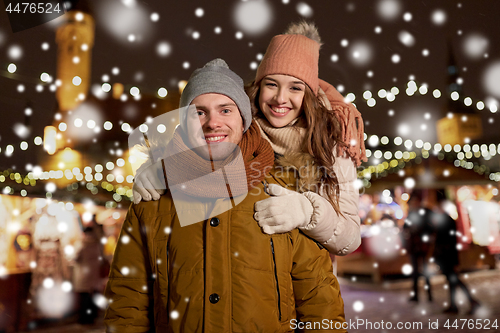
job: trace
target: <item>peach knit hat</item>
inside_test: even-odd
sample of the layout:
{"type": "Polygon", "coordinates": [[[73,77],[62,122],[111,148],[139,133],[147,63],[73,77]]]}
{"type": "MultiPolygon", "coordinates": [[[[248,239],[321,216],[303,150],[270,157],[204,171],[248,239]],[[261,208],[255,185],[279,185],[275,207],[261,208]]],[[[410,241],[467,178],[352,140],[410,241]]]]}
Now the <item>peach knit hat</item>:
{"type": "Polygon", "coordinates": [[[312,24],[305,22],[300,22],[290,26],[284,34],[273,37],[261,62],[257,70],[255,82],[260,82],[266,75],[278,74],[289,75],[304,81],[316,95],[319,87],[318,71],[319,53],[321,42],[316,27],[312,24]]]}

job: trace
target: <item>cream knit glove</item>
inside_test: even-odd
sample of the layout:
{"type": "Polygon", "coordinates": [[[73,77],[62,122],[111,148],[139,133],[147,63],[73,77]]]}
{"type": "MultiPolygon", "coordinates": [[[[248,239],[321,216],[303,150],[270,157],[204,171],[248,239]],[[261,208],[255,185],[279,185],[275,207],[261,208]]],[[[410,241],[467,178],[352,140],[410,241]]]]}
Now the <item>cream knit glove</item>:
{"type": "Polygon", "coordinates": [[[161,160],[146,167],[141,170],[141,168],[138,170],[134,180],[133,191],[133,200],[136,205],[142,200],[146,201],[155,200],[159,200],[161,195],[165,193],[166,186],[165,181],[163,174],[163,170],[161,160]]]}
{"type": "Polygon", "coordinates": [[[290,231],[296,228],[307,226],[311,220],[313,212],[313,206],[309,200],[303,195],[297,192],[291,191],[275,184],[268,185],[268,192],[271,197],[255,203],[255,210],[254,219],[258,222],[264,233],[268,234],[283,233],[290,231]]]}

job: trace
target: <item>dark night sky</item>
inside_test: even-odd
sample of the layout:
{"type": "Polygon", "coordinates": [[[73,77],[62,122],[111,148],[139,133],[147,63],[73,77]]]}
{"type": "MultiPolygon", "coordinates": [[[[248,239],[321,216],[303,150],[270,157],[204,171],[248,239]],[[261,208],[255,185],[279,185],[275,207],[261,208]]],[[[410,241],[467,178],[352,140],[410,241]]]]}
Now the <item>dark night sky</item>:
{"type": "MultiPolygon", "coordinates": [[[[320,58],[320,77],[338,87],[344,86],[343,95],[352,92],[357,96],[355,101],[365,120],[367,133],[395,137],[401,124],[408,124],[412,130],[404,137],[436,142],[435,121],[443,116],[447,83],[447,63],[451,44],[463,82],[463,96],[470,96],[474,102],[492,97],[500,98],[497,87],[495,96],[483,86],[484,74],[489,66],[500,61],[499,24],[500,3],[495,0],[471,0],[461,1],[439,0],[408,1],[386,0],[377,1],[367,0],[276,0],[270,1],[248,0],[246,4],[256,2],[269,10],[252,13],[247,11],[239,21],[235,18],[237,5],[245,2],[237,0],[211,1],[191,0],[185,1],[132,1],[89,1],[96,21],[95,42],[92,52],[92,84],[103,84],[102,75],[110,75],[109,83],[122,82],[126,87],[137,86],[144,93],[155,94],[158,88],[177,89],[177,81],[188,79],[191,72],[215,57],[221,57],[248,82],[256,73],[251,67],[252,62],[258,62],[257,55],[264,52],[271,37],[283,31],[289,23],[303,18],[298,9],[308,5],[313,13],[307,18],[317,23],[324,44],[320,58]],[[368,89],[376,96],[378,89],[389,89],[394,86],[399,87],[400,93],[392,103],[377,97],[375,107],[368,107],[361,94],[368,89]],[[407,97],[404,91],[410,75],[414,74],[417,84],[427,83],[429,87],[428,95],[407,97]],[[263,33],[253,35],[242,25],[248,15],[255,28],[265,13],[270,14],[269,24],[263,24],[263,33]],[[365,64],[356,64],[351,58],[356,45],[365,45],[369,55],[361,49],[360,57],[369,57],[365,64]],[[171,48],[170,55],[163,57],[157,54],[156,48],[159,42],[168,42],[171,48]],[[414,45],[404,45],[398,37],[403,30],[414,36],[414,45]],[[436,24],[432,18],[437,9],[446,14],[443,24],[436,24]],[[436,88],[441,90],[443,97],[434,99],[431,92],[436,88]],[[153,23],[150,18],[151,13],[159,13],[159,20],[153,23]],[[401,57],[397,64],[390,61],[395,53],[401,57]],[[112,67],[119,67],[119,75],[111,75],[112,67]],[[197,17],[196,8],[203,8],[203,16],[197,17]],[[244,32],[241,40],[234,37],[238,31],[244,32]],[[126,39],[133,33],[136,39],[133,43],[126,39]],[[221,27],[221,34],[214,33],[215,27],[221,27]],[[192,38],[193,32],[199,32],[199,39],[192,38]],[[411,20],[405,20],[405,13],[411,13],[411,20]],[[426,111],[432,115],[430,119],[423,118],[426,111]],[[425,48],[429,51],[428,57],[421,54],[425,48]],[[183,62],[189,62],[189,69],[183,68],[183,62]],[[126,2],[132,3],[133,9],[127,9],[126,2]],[[476,46],[464,48],[468,41],[476,46]],[[427,124],[427,130],[419,129],[422,124],[427,124]],[[332,55],[338,55],[338,61],[332,61],[332,55]],[[347,47],[341,46],[344,39],[348,41],[347,47]],[[481,48],[482,41],[486,41],[488,46],[481,48]],[[376,27],[382,28],[380,33],[375,32],[376,27]],[[393,116],[388,115],[389,110],[395,111],[393,116]],[[380,10],[384,6],[386,18],[380,10]]],[[[35,90],[42,71],[56,77],[56,59],[55,26],[54,22],[16,33],[11,32],[6,13],[2,11],[0,17],[0,169],[14,166],[15,154],[25,153],[19,149],[20,138],[12,131],[15,123],[27,123],[33,127],[27,140],[31,149],[39,148],[32,145],[34,136],[43,136],[43,127],[52,123],[55,110],[55,96],[46,86],[42,93],[35,90]],[[22,57],[13,60],[9,52],[16,45],[22,48],[22,57]],[[15,146],[13,157],[5,158],[5,148],[9,143],[15,146]],[[23,111],[29,100],[34,114],[27,120],[23,111]],[[6,68],[11,62],[17,65],[16,76],[9,75],[6,68]],[[44,52],[40,45],[45,42],[49,43],[50,49],[44,52]],[[16,90],[19,84],[25,85],[25,91],[20,93],[16,90]]],[[[477,112],[482,113],[485,143],[500,141],[497,127],[500,122],[499,116],[486,109],[477,112]]],[[[492,79],[500,85],[500,76],[492,79]]],[[[23,158],[25,164],[30,158],[23,158]]]]}

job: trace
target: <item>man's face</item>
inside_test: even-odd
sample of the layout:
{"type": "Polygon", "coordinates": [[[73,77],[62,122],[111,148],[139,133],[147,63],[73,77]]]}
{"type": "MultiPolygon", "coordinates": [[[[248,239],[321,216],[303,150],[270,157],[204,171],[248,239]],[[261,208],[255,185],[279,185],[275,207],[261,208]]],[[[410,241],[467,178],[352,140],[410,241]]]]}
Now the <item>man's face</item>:
{"type": "Polygon", "coordinates": [[[196,114],[190,114],[187,118],[187,125],[189,142],[194,149],[196,153],[205,159],[220,160],[224,159],[231,154],[242,139],[244,129],[242,117],[236,104],[233,100],[224,95],[213,93],[208,93],[196,97],[190,104],[196,106],[196,114]]]}

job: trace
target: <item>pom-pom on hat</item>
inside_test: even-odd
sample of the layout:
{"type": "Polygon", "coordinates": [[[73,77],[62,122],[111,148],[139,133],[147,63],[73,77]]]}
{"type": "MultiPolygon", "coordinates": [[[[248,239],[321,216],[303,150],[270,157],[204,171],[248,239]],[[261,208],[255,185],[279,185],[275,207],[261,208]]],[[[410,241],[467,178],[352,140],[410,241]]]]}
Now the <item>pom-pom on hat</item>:
{"type": "MultiPolygon", "coordinates": [[[[195,70],[191,76],[181,95],[180,104],[180,108],[190,105],[195,98],[200,95],[210,93],[215,93],[224,95],[232,99],[237,105],[243,119],[244,127],[244,133],[249,128],[252,120],[251,108],[248,96],[245,92],[243,80],[237,74],[230,70],[227,64],[224,60],[218,58],[209,62],[203,67],[195,70]]],[[[185,131],[186,119],[181,119],[180,124],[185,131]]]]}
{"type": "Polygon", "coordinates": [[[260,82],[265,76],[276,74],[289,75],[304,81],[316,95],[319,87],[318,71],[319,53],[321,42],[317,29],[314,24],[303,21],[298,23],[292,23],[284,34],[273,37],[260,64],[256,75],[255,82],[260,82]]]}

